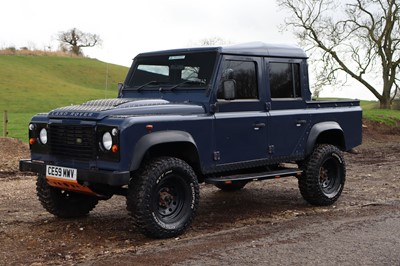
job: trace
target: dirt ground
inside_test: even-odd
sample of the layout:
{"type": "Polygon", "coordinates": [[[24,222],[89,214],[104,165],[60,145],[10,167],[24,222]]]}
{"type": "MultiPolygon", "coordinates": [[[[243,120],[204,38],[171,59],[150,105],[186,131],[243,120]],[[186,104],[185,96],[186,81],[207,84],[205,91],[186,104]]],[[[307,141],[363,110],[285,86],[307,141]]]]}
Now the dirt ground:
{"type": "MultiPolygon", "coordinates": [[[[261,240],[254,238],[260,233],[272,235],[292,228],[299,226],[314,225],[313,221],[320,217],[324,217],[325,225],[327,217],[341,216],[356,219],[361,215],[377,219],[400,205],[400,131],[369,123],[364,129],[363,145],[357,148],[355,153],[346,153],[347,167],[347,178],[343,194],[337,203],[328,207],[312,207],[303,200],[298,190],[296,178],[288,178],[250,183],[243,190],[232,193],[221,192],[211,185],[201,185],[201,196],[198,214],[191,228],[179,238],[162,240],[149,239],[140,234],[133,226],[125,206],[125,199],[118,195],[109,200],[100,202],[96,208],[89,216],[79,219],[64,220],[55,217],[45,211],[36,198],[35,177],[18,172],[18,159],[30,157],[27,145],[14,139],[0,138],[0,265],[20,265],[77,264],[88,265],[125,264],[128,254],[132,265],[164,265],[179,264],[196,265],[217,263],[219,256],[211,251],[240,243],[257,246],[261,240]],[[203,260],[193,254],[194,249],[198,253],[205,252],[215,261],[203,260]]],[[[303,242],[313,237],[313,233],[304,233],[303,242]]],[[[400,247],[399,241],[393,248],[400,247]]]]}

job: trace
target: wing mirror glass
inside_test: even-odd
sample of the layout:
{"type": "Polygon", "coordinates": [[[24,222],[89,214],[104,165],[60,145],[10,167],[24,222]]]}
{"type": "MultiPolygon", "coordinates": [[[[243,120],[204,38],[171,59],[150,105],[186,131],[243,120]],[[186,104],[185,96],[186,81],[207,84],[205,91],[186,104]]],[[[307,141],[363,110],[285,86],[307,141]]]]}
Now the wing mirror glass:
{"type": "Polygon", "coordinates": [[[223,82],[223,95],[225,100],[234,100],[235,98],[235,92],[236,82],[233,80],[227,80],[223,82]]]}

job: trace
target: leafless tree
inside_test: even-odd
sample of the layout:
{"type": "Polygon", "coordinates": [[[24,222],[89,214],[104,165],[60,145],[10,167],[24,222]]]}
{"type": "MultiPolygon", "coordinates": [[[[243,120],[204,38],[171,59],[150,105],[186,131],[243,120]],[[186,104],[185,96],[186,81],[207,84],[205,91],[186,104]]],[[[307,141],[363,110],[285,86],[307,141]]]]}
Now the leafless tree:
{"type": "Polygon", "coordinates": [[[61,31],[58,35],[58,41],[61,43],[60,47],[65,48],[65,45],[67,45],[72,53],[78,56],[82,56],[83,55],[82,48],[87,47],[93,47],[97,45],[100,45],[102,41],[99,35],[90,33],[85,33],[76,28],[72,28],[72,29],[62,32],[61,31]]]}
{"type": "Polygon", "coordinates": [[[344,85],[348,76],[355,79],[369,90],[379,100],[381,108],[390,108],[393,100],[399,88],[400,82],[399,76],[400,64],[400,0],[348,0],[344,1],[328,0],[278,0],[279,5],[291,14],[285,21],[285,28],[293,29],[298,38],[307,49],[319,73],[316,74],[318,86],[337,84],[344,85]]]}
{"type": "Polygon", "coordinates": [[[197,41],[195,44],[197,47],[197,45],[202,46],[210,46],[223,45],[230,44],[230,41],[227,40],[222,38],[222,37],[215,36],[213,37],[209,37],[203,38],[197,41]]]}

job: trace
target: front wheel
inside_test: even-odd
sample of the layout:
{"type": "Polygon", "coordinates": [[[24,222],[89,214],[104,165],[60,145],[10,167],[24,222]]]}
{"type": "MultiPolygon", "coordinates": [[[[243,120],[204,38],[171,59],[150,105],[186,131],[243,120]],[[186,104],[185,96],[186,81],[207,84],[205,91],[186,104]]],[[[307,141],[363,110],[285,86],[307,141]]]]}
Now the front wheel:
{"type": "Polygon", "coordinates": [[[38,198],[44,208],[50,213],[61,218],[72,218],[81,217],[86,215],[93,209],[94,209],[98,202],[98,198],[91,196],[83,194],[73,192],[50,186],[48,184],[44,175],[38,175],[36,186],[37,194],[38,198]]]}
{"type": "Polygon", "coordinates": [[[340,150],[336,146],[325,144],[316,146],[309,158],[304,164],[304,171],[298,182],[300,191],[304,199],[311,204],[321,206],[333,204],[341,195],[345,182],[346,168],[344,158],[340,150]]]}
{"type": "Polygon", "coordinates": [[[187,163],[177,158],[169,157],[160,157],[147,162],[141,170],[133,176],[128,187],[127,202],[127,208],[134,220],[134,223],[142,233],[150,237],[161,238],[175,237],[183,233],[191,224],[194,218],[199,202],[199,187],[195,173],[187,163]]]}

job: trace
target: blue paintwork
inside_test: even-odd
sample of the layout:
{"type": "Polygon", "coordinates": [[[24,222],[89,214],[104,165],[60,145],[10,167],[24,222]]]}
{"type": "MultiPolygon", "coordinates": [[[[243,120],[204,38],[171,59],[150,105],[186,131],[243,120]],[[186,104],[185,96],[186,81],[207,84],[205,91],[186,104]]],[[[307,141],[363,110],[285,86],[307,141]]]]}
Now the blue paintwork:
{"type": "Polygon", "coordinates": [[[46,115],[33,116],[32,123],[64,123],[83,124],[92,123],[98,126],[107,126],[119,129],[120,159],[116,162],[95,159],[88,162],[77,161],[73,158],[59,158],[51,154],[41,152],[35,145],[31,146],[32,160],[50,161],[54,164],[69,167],[87,169],[91,168],[116,172],[133,171],[139,168],[147,149],[159,144],[170,143],[187,143],[193,147],[196,153],[199,175],[204,175],[294,160],[304,159],[321,134],[330,130],[336,130],[337,138],[344,138],[343,150],[350,150],[361,143],[361,109],[358,101],[331,101],[327,102],[311,101],[311,94],[309,90],[306,56],[303,50],[297,47],[256,43],[219,47],[196,48],[161,51],[139,54],[134,60],[125,82],[129,80],[138,58],[168,54],[172,55],[207,52],[215,52],[218,56],[209,87],[195,90],[183,87],[173,91],[153,89],[139,91],[124,89],[117,99],[93,101],[82,105],[65,107],[54,110],[46,115]],[[259,99],[251,100],[217,100],[218,83],[222,74],[221,63],[227,57],[255,61],[257,65],[259,99]],[[268,78],[266,74],[268,63],[277,59],[288,60],[300,63],[302,98],[286,100],[270,98],[268,78]],[[153,130],[147,130],[146,125],[153,125],[153,130]]]}

